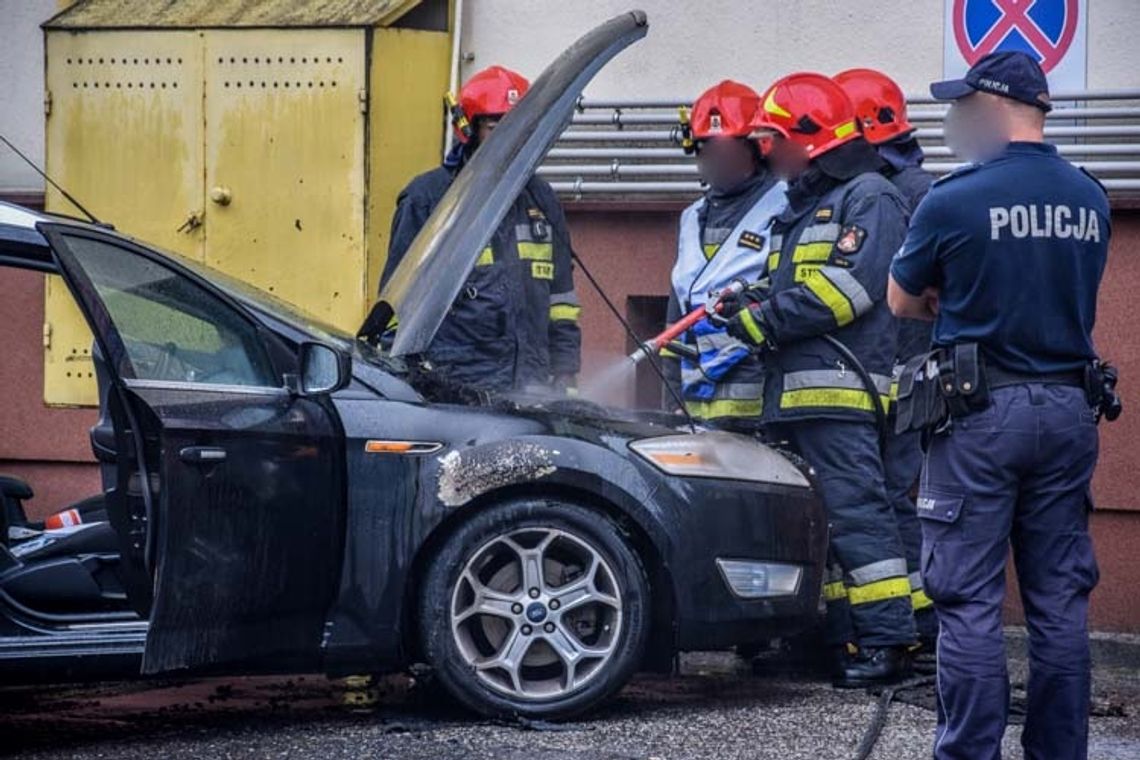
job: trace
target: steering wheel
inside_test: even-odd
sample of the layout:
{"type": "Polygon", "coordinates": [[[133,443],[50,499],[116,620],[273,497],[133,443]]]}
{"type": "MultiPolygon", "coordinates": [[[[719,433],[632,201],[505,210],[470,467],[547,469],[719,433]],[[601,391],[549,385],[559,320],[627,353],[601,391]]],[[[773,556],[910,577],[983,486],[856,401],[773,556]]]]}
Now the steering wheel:
{"type": "Polygon", "coordinates": [[[156,378],[166,380],[186,380],[184,369],[186,365],[177,357],[178,349],[174,343],[169,341],[161,346],[161,353],[154,366],[154,373],[156,378]],[[173,363],[177,361],[178,367],[173,363]]]}

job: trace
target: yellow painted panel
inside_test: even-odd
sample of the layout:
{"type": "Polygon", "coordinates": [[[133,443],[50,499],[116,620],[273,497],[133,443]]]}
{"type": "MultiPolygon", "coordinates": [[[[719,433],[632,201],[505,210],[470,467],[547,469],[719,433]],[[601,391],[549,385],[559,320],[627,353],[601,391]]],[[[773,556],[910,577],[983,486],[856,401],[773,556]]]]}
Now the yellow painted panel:
{"type": "Polygon", "coordinates": [[[374,29],[370,68],[372,101],[369,116],[368,272],[367,283],[368,302],[375,298],[389,243],[391,221],[398,194],[413,177],[440,164],[444,123],[442,97],[447,88],[450,50],[448,33],[398,29],[374,29]]]}
{"type": "MultiPolygon", "coordinates": [[[[197,32],[131,32],[84,33],[50,32],[46,35],[47,79],[50,107],[46,122],[47,172],[93,213],[131,235],[201,260],[204,239],[201,229],[178,230],[190,214],[202,210],[202,87],[201,42],[197,32]]],[[[45,305],[45,401],[50,404],[94,404],[95,393],[89,356],[92,338],[63,284],[49,279],[45,305]]],[[[80,213],[49,186],[45,200],[48,210],[76,216],[80,213]]]]}
{"type": "Polygon", "coordinates": [[[229,195],[228,206],[207,199],[205,263],[271,292],[343,328],[356,331],[364,309],[365,277],[364,221],[365,117],[361,107],[365,93],[365,31],[360,29],[260,30],[210,30],[205,32],[206,112],[206,189],[208,197],[229,195]]]}
{"type": "Polygon", "coordinates": [[[45,380],[44,393],[45,403],[64,406],[98,406],[98,398],[91,355],[93,337],[81,312],[62,279],[54,275],[47,275],[45,285],[46,313],[44,335],[44,374],[45,380]]]}

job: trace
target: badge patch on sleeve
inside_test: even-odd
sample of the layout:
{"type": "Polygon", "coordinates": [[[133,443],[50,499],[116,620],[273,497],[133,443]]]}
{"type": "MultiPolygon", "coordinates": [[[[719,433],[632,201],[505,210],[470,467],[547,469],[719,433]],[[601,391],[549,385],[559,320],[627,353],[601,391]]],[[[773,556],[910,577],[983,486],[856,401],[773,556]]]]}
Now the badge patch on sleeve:
{"type": "Polygon", "coordinates": [[[819,208],[815,213],[813,221],[822,222],[830,221],[833,215],[833,210],[831,206],[819,208]]]}
{"type": "Polygon", "coordinates": [[[835,246],[838,251],[845,255],[851,255],[859,251],[866,237],[866,230],[856,225],[849,225],[842,230],[835,246]]]}
{"type": "Polygon", "coordinates": [[[763,235],[749,231],[745,231],[739,236],[738,241],[739,246],[759,251],[764,249],[765,238],[763,235]]]}
{"type": "Polygon", "coordinates": [[[553,280],[554,274],[554,266],[551,262],[536,261],[531,262],[532,276],[534,279],[553,280]]]}

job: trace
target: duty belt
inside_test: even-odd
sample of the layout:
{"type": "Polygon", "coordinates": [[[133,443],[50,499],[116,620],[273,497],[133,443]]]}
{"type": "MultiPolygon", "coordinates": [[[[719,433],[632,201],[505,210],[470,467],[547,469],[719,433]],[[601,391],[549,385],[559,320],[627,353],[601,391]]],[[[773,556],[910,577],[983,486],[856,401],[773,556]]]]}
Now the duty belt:
{"type": "Polygon", "coordinates": [[[1005,387],[1023,384],[1043,384],[1071,386],[1085,388],[1085,372],[1076,370],[1063,372],[1031,374],[1007,371],[990,365],[985,371],[987,384],[990,390],[1005,387]]]}

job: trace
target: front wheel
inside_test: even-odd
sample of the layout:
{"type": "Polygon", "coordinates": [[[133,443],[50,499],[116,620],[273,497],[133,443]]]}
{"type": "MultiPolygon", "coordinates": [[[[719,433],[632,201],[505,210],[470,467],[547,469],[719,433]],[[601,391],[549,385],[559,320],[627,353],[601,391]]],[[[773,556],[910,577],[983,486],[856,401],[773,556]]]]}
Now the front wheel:
{"type": "Polygon", "coordinates": [[[419,600],[422,643],[426,657],[443,686],[464,705],[485,715],[561,719],[589,710],[621,688],[635,671],[647,642],[650,624],[648,583],[644,569],[617,526],[605,516],[573,504],[543,499],[511,501],[480,512],[463,524],[447,539],[427,569],[419,600]]]}

